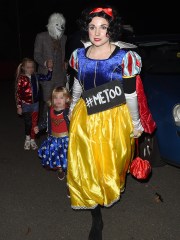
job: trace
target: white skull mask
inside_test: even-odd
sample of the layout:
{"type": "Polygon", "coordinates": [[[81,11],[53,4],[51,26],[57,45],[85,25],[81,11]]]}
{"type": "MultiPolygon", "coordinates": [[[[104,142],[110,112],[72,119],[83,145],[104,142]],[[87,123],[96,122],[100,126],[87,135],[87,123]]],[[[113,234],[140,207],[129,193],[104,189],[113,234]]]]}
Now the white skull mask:
{"type": "Polygon", "coordinates": [[[47,28],[50,35],[53,39],[59,39],[61,38],[63,34],[65,29],[65,25],[66,21],[64,17],[61,13],[52,13],[54,14],[50,15],[48,22],[47,28]]]}

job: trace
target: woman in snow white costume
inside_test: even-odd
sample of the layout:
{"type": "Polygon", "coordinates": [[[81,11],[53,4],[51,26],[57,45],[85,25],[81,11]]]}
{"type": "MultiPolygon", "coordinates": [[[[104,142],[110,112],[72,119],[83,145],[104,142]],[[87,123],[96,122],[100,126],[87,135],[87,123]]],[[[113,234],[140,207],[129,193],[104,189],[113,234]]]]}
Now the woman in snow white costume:
{"type": "Polygon", "coordinates": [[[74,81],[72,96],[72,102],[70,106],[70,116],[71,114],[68,154],[68,161],[67,182],[69,187],[71,200],[71,207],[74,209],[90,209],[92,217],[92,227],[89,234],[89,240],[102,239],[102,233],[103,223],[101,213],[101,207],[109,207],[119,200],[121,194],[125,187],[126,175],[128,172],[130,164],[133,158],[135,145],[135,138],[140,136],[143,131],[151,133],[155,130],[156,125],[148,108],[147,102],[140,76],[141,66],[142,68],[141,58],[136,52],[129,49],[133,45],[120,42],[119,29],[121,28],[120,19],[116,10],[109,7],[104,8],[85,9],[79,22],[81,28],[85,33],[83,41],[86,42],[90,40],[89,44],[86,43],[84,48],[78,48],[72,54],[69,62],[70,66],[77,71],[77,77],[74,81]],[[88,113],[88,109],[87,98],[82,97],[84,93],[90,89],[95,92],[97,87],[113,82],[114,80],[118,80],[122,84],[126,102],[114,107],[91,114],[88,113]]]}

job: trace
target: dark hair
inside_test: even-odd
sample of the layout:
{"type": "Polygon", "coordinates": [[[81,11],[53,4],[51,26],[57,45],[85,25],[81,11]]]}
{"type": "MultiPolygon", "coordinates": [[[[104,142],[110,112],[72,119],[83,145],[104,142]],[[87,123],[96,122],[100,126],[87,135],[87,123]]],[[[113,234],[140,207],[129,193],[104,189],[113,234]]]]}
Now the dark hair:
{"type": "Polygon", "coordinates": [[[122,29],[121,18],[118,13],[117,9],[114,7],[109,6],[105,5],[107,6],[101,6],[99,7],[106,8],[112,8],[112,17],[107,14],[103,11],[94,13],[91,13],[95,7],[89,7],[82,11],[81,16],[77,21],[78,26],[81,32],[82,40],[86,42],[87,41],[89,41],[88,30],[88,26],[92,19],[97,16],[105,19],[108,21],[109,25],[107,32],[110,38],[110,41],[119,41],[121,37],[122,33],[122,29]]]}

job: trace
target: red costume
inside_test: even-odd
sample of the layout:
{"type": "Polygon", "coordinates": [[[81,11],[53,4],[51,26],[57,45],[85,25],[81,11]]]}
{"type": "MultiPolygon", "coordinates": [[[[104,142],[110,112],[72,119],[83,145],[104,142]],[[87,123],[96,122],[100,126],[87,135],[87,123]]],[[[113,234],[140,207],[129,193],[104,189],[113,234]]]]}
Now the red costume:
{"type": "Polygon", "coordinates": [[[25,125],[25,133],[28,137],[30,135],[31,139],[35,139],[34,127],[37,126],[38,117],[39,105],[39,81],[47,81],[51,80],[52,75],[52,71],[48,71],[48,75],[38,74],[34,74],[30,76],[25,75],[21,74],[18,79],[16,89],[16,102],[17,108],[22,108],[22,112],[24,117],[25,125]]]}

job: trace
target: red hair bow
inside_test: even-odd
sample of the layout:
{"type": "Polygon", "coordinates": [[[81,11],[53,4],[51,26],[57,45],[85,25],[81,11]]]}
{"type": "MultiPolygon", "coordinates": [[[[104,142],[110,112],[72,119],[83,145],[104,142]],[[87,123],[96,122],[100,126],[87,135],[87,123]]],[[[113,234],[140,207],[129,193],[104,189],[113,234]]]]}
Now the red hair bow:
{"type": "Polygon", "coordinates": [[[89,13],[90,14],[99,12],[103,12],[101,11],[105,12],[105,13],[113,18],[112,8],[95,8],[94,10],[89,13]]]}

